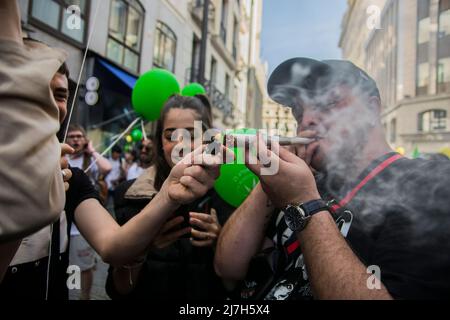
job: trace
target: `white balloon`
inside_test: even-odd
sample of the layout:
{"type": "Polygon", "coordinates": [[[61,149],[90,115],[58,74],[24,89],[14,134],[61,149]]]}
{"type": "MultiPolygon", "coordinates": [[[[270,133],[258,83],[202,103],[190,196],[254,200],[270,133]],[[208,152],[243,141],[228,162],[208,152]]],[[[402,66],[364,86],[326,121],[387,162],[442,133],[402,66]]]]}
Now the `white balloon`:
{"type": "Polygon", "coordinates": [[[97,92],[91,91],[90,91],[86,93],[85,97],[85,101],[88,105],[92,106],[96,105],[99,99],[97,92]]]}
{"type": "Polygon", "coordinates": [[[93,76],[88,79],[86,83],[86,89],[89,91],[97,91],[100,85],[100,84],[99,80],[95,77],[93,76]]]}

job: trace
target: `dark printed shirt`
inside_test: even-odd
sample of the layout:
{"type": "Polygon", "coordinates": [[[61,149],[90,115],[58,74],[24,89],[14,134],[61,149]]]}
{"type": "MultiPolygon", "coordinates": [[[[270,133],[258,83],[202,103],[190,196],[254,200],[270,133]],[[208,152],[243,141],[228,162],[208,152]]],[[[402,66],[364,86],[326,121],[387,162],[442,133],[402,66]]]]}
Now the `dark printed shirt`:
{"type": "MultiPolygon", "coordinates": [[[[368,276],[372,270],[380,270],[381,281],[394,299],[450,299],[450,185],[448,181],[450,174],[450,161],[435,161],[413,160],[402,158],[392,164],[367,183],[345,207],[337,211],[334,215],[338,227],[348,244],[364,265],[368,266],[368,276]]],[[[266,235],[273,240],[275,247],[259,255],[253,260],[246,280],[240,292],[241,298],[278,300],[295,299],[313,299],[301,249],[296,236],[287,226],[281,213],[275,214],[266,235]]],[[[353,183],[337,185],[326,178],[319,180],[318,185],[324,199],[340,201],[376,167],[394,154],[388,154],[374,161],[353,183]]]]}

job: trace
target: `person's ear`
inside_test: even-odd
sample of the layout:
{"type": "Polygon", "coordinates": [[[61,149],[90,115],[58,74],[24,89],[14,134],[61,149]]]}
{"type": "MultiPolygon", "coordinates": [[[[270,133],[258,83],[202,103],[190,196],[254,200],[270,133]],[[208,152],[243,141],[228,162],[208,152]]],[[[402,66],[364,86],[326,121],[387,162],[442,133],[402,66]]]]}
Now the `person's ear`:
{"type": "Polygon", "coordinates": [[[381,114],[382,110],[381,109],[381,101],[379,97],[375,96],[371,96],[370,98],[369,96],[369,105],[370,109],[378,115],[381,114]]]}
{"type": "Polygon", "coordinates": [[[382,112],[381,107],[381,101],[379,97],[373,96],[369,98],[369,107],[372,115],[371,124],[370,122],[371,127],[375,127],[377,123],[377,122],[380,118],[381,112],[382,112]]]}

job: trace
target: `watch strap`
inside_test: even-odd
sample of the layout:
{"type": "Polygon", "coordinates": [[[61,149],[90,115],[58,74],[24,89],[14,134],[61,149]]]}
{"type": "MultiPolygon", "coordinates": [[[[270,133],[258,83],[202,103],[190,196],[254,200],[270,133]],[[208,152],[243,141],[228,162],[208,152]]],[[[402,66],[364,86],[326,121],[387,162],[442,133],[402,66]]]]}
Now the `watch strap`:
{"type": "Polygon", "coordinates": [[[310,217],[315,214],[322,211],[329,210],[327,203],[324,200],[321,199],[317,200],[313,200],[303,204],[301,206],[305,212],[306,216],[310,217]]]}

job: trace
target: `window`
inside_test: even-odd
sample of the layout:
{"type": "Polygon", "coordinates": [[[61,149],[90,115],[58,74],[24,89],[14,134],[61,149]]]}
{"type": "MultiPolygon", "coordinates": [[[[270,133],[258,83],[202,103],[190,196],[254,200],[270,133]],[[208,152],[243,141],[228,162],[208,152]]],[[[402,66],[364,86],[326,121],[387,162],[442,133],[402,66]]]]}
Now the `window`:
{"type": "Polygon", "coordinates": [[[210,79],[211,85],[215,85],[217,78],[217,62],[213,56],[211,59],[210,75],[210,79]]]}
{"type": "Polygon", "coordinates": [[[234,59],[237,60],[237,48],[239,40],[239,25],[238,21],[235,16],[234,21],[234,26],[233,41],[233,45],[232,54],[234,59]]]}
{"type": "Polygon", "coordinates": [[[417,74],[417,95],[425,95],[428,93],[429,79],[429,64],[427,61],[426,63],[422,63],[418,65],[417,74]]]}
{"type": "Polygon", "coordinates": [[[396,142],[397,128],[396,124],[396,119],[392,119],[390,125],[390,141],[391,143],[395,143],[396,142]]]}
{"type": "Polygon", "coordinates": [[[176,54],[177,38],[174,32],[165,24],[160,21],[157,23],[155,39],[154,56],[153,65],[156,67],[166,69],[174,73],[175,67],[175,60],[176,54]]]}
{"type": "Polygon", "coordinates": [[[439,38],[443,38],[450,35],[450,9],[447,9],[447,10],[440,13],[439,20],[439,38]]]}
{"type": "Polygon", "coordinates": [[[226,73],[225,80],[225,97],[229,99],[230,97],[230,76],[227,74],[226,73]]]}
{"type": "Polygon", "coordinates": [[[450,0],[441,0],[439,7],[439,16],[438,59],[437,82],[437,89],[438,93],[450,92],[450,0]]]}
{"type": "Polygon", "coordinates": [[[439,93],[444,92],[450,92],[450,58],[443,58],[439,60],[438,65],[438,91],[439,93]]]}
{"type": "Polygon", "coordinates": [[[226,44],[227,37],[227,33],[226,29],[228,17],[228,0],[223,0],[222,3],[221,21],[220,26],[220,36],[224,44],[225,43],[226,44]]]}
{"type": "Polygon", "coordinates": [[[430,18],[428,17],[419,21],[418,28],[418,44],[421,44],[429,42],[430,38],[430,18]]]}
{"type": "Polygon", "coordinates": [[[418,2],[417,0],[418,10],[418,19],[419,21],[422,20],[422,19],[430,16],[430,0],[419,0],[418,2]]]}
{"type": "Polygon", "coordinates": [[[418,132],[431,132],[435,131],[446,130],[447,126],[447,110],[430,110],[419,114],[418,121],[418,132]]]}
{"type": "Polygon", "coordinates": [[[139,72],[140,53],[141,49],[142,35],[142,30],[144,19],[144,10],[137,0],[112,0],[111,5],[109,28],[109,33],[107,45],[107,57],[119,64],[134,72],[139,72]]]}
{"type": "Polygon", "coordinates": [[[191,69],[190,82],[197,82],[201,81],[199,80],[200,58],[201,44],[201,40],[199,39],[194,35],[193,38],[192,56],[191,65],[191,69]]]}
{"type": "Polygon", "coordinates": [[[90,1],[84,0],[32,0],[30,7],[31,22],[50,31],[55,31],[64,37],[74,41],[78,44],[84,44],[86,31],[87,11],[90,1]],[[71,23],[70,17],[76,12],[68,10],[68,8],[73,5],[78,6],[80,10],[80,20],[79,29],[75,20],[71,23]]]}
{"type": "Polygon", "coordinates": [[[450,58],[444,58],[446,59],[442,59],[439,61],[438,72],[438,83],[445,83],[450,82],[450,58]]]}
{"type": "Polygon", "coordinates": [[[430,0],[422,0],[417,2],[418,3],[417,38],[417,61],[416,70],[416,96],[425,95],[428,93],[428,89],[430,81],[429,76],[429,59],[428,55],[429,49],[431,27],[430,24],[430,0]]]}

